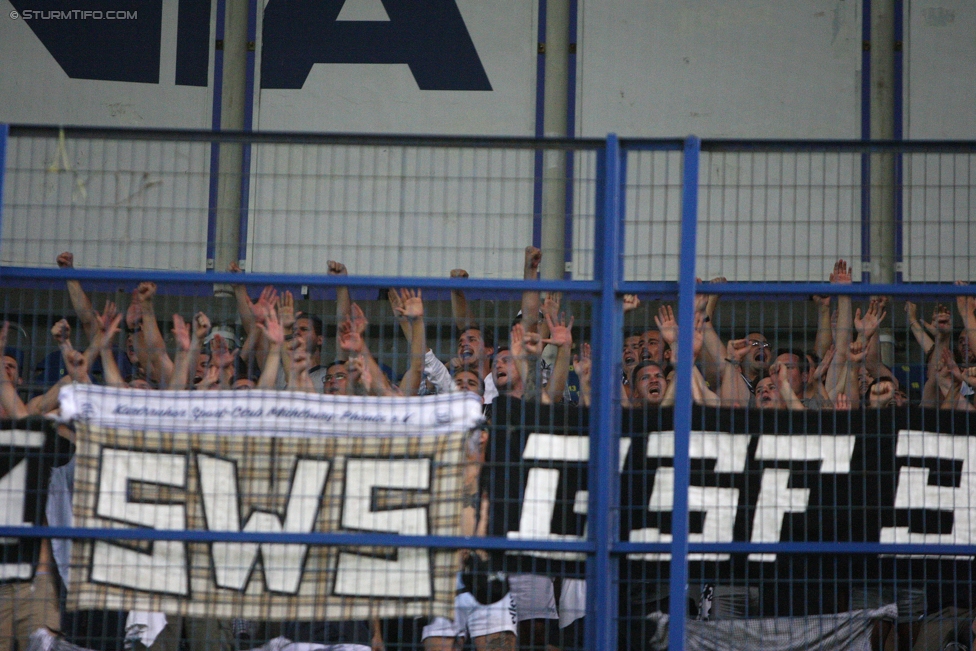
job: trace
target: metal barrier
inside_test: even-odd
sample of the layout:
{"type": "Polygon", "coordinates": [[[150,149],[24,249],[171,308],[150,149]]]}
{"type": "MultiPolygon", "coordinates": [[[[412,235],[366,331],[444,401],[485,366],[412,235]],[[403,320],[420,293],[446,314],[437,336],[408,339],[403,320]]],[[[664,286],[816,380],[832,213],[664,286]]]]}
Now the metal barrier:
{"type": "MultiPolygon", "coordinates": [[[[689,585],[727,586],[749,602],[740,617],[821,615],[853,610],[850,594],[892,594],[886,589],[919,582],[916,565],[898,565],[898,556],[976,557],[972,528],[959,517],[975,506],[976,494],[952,493],[954,511],[914,505],[923,512],[955,513],[956,525],[920,525],[953,536],[921,542],[893,530],[915,517],[904,504],[888,540],[816,532],[820,539],[782,542],[779,535],[802,490],[786,481],[822,482],[821,469],[788,469],[772,498],[778,525],[770,538],[751,520],[781,460],[759,465],[764,435],[803,433],[813,426],[866,447],[894,432],[869,419],[738,416],[743,404],[693,406],[695,358],[677,354],[673,412],[640,421],[636,409],[622,409],[620,353],[629,337],[658,330],[655,308],[676,301],[676,351],[695,350],[696,294],[714,295],[709,322],[722,341],[743,339],[756,329],[785,352],[822,349],[814,334],[830,330],[830,308],[808,297],[891,297],[887,305],[866,302],[857,318],[877,309],[880,354],[905,391],[908,405],[889,420],[904,448],[877,448],[891,466],[867,467],[854,493],[870,493],[870,480],[892,491],[917,455],[909,433],[937,422],[939,437],[970,436],[976,431],[970,411],[947,420],[920,406],[928,361],[911,344],[933,300],[976,295],[976,284],[952,285],[951,281],[976,279],[976,229],[972,217],[974,143],[768,142],[629,140],[610,135],[605,141],[344,136],[13,127],[0,132],[1,282],[4,318],[20,326],[9,342],[23,351],[19,370],[38,369],[35,392],[59,377],[58,347],[48,344],[47,330],[74,309],[61,286],[67,279],[84,282],[96,306],[121,298],[141,281],[157,282],[159,319],[205,310],[230,338],[242,328],[230,287],[245,282],[252,302],[265,284],[290,291],[304,314],[321,317],[321,362],[341,330],[340,292],[347,288],[371,324],[364,336],[392,376],[410,367],[410,355],[380,302],[389,287],[420,288],[424,293],[427,344],[440,358],[452,358],[459,322],[449,292],[465,291],[474,318],[502,340],[527,291],[562,293],[562,309],[576,316],[575,343],[592,343],[587,485],[554,501],[553,512],[585,514],[585,534],[553,532],[553,538],[519,538],[499,529],[477,542],[481,549],[536,554],[524,567],[546,572],[541,555],[585,554],[585,568],[554,570],[564,582],[585,577],[585,649],[648,648],[665,621],[623,601],[636,589],[646,604],[696,602],[689,585]],[[574,158],[575,179],[567,179],[568,279],[538,280],[522,274],[524,245],[538,243],[538,173],[532,161],[539,152],[561,152],[574,158]],[[218,223],[213,149],[231,144],[250,148],[238,217],[239,258],[249,262],[246,275],[214,268],[218,223]],[[742,465],[720,477],[703,461],[703,434],[745,436],[742,465]],[[661,448],[642,447],[653,466],[640,465],[621,443],[672,430],[674,437],[661,448]],[[864,182],[872,165],[896,164],[899,186],[874,189],[864,182]],[[732,513],[727,538],[708,539],[703,522],[723,508],[732,513]],[[863,274],[859,283],[826,282],[839,257],[863,274]],[[662,467],[672,467],[670,505],[654,492],[662,467]],[[795,590],[818,607],[766,605],[795,590]],[[881,226],[869,208],[882,197],[892,200],[894,211],[881,226]],[[670,526],[647,520],[648,500],[670,514],[670,526]],[[73,250],[79,268],[52,268],[60,250],[73,250]],[[894,305],[903,298],[922,305],[904,321],[894,305]],[[621,496],[622,482],[645,503],[641,510],[621,496]],[[349,275],[329,275],[329,260],[346,263],[349,275]],[[815,581],[808,567],[815,556],[826,579],[815,581]],[[874,283],[890,259],[892,283],[874,283]],[[451,278],[451,269],[464,267],[471,278],[451,278]],[[712,276],[728,276],[726,282],[695,283],[712,276]],[[651,595],[641,583],[668,587],[651,595]]],[[[110,534],[116,539],[247,542],[440,548],[469,548],[470,538],[372,533],[312,534],[224,533],[131,529],[110,534]]],[[[28,538],[106,538],[101,529],[0,526],[0,536],[28,538]]],[[[969,488],[964,455],[928,468],[945,490],[969,488]]],[[[688,649],[690,608],[666,606],[669,649],[688,649]]],[[[969,579],[937,575],[937,583],[958,592],[969,579]]],[[[565,431],[587,432],[580,419],[563,423],[565,431]]],[[[533,422],[543,431],[558,409],[533,422]]],[[[706,378],[712,362],[697,360],[706,378]]]]}

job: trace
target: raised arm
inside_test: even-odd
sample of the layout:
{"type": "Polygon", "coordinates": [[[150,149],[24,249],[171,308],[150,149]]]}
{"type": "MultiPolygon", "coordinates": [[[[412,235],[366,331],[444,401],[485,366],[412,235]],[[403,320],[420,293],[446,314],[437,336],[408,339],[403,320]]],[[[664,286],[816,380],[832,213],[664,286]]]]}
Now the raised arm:
{"type": "Polygon", "coordinates": [[[408,339],[410,354],[409,366],[401,381],[401,389],[405,395],[410,396],[418,394],[425,364],[426,342],[426,335],[424,321],[424,311],[421,290],[402,289],[399,293],[399,307],[394,309],[401,311],[397,316],[402,316],[411,331],[411,335],[408,339]]]}
{"type": "MultiPolygon", "coordinates": [[[[338,286],[336,289],[336,323],[338,324],[351,315],[351,298],[348,286],[338,286]]],[[[328,260],[328,275],[333,276],[347,276],[349,272],[343,263],[333,260],[328,260]]],[[[339,336],[337,330],[336,343],[336,359],[343,360],[347,359],[347,354],[339,344],[339,336]]]]}
{"type": "MultiPolygon", "coordinates": [[[[351,303],[350,315],[339,324],[339,341],[340,349],[346,353],[347,358],[351,361],[358,357],[362,357],[364,361],[363,368],[367,370],[373,387],[372,393],[379,395],[389,395],[394,392],[386,376],[379,367],[366,344],[364,334],[368,323],[362,310],[356,303],[351,303]]],[[[354,383],[350,381],[350,387],[354,383]]]]}
{"type": "MultiPolygon", "coordinates": [[[[723,381],[737,377],[741,380],[738,368],[730,359],[734,359],[728,353],[728,344],[724,345],[714,328],[712,318],[719,296],[717,295],[697,294],[695,298],[695,308],[696,314],[703,314],[703,333],[704,341],[701,358],[703,363],[703,374],[708,383],[721,389],[723,381]]],[[[726,391],[727,397],[740,393],[740,387],[729,387],[726,391]]],[[[718,283],[725,282],[725,277],[714,278],[710,283],[718,283]]],[[[749,391],[743,380],[742,385],[747,397],[747,405],[749,391]]],[[[741,362],[748,348],[737,361],[741,362]]]]}
{"type": "Polygon", "coordinates": [[[267,354],[258,383],[257,388],[275,389],[279,370],[281,366],[282,350],[284,342],[284,333],[279,320],[276,309],[272,309],[263,322],[257,322],[256,327],[261,331],[263,339],[268,342],[267,354]]]}
{"type": "Polygon", "coordinates": [[[823,358],[830,347],[833,343],[830,306],[831,300],[830,296],[813,296],[812,299],[817,308],[817,323],[818,323],[814,349],[818,358],[823,358]]]}
{"type": "Polygon", "coordinates": [[[905,310],[911,332],[918,343],[922,348],[924,357],[927,358],[934,345],[934,341],[929,335],[919,318],[916,304],[910,301],[905,301],[905,310]]]}
{"type": "Polygon", "coordinates": [[[102,314],[95,313],[95,324],[99,331],[96,338],[101,344],[98,351],[102,364],[105,384],[111,387],[124,387],[125,383],[118,366],[112,346],[112,342],[119,333],[122,316],[117,310],[116,306],[112,301],[107,301],[102,314]]]}
{"type": "MultiPolygon", "coordinates": [[[[963,332],[971,354],[976,355],[976,296],[959,295],[957,298],[957,308],[960,314],[963,324],[963,332]]],[[[968,284],[962,281],[957,281],[955,285],[960,286],[968,284]]]]}
{"type": "Polygon", "coordinates": [[[954,359],[952,352],[948,347],[942,350],[942,359],[938,369],[940,389],[944,397],[940,408],[973,412],[974,408],[961,393],[960,389],[966,378],[954,359]]]}
{"type": "MultiPolygon", "coordinates": [[[[246,334],[250,335],[255,326],[255,315],[252,304],[245,285],[242,283],[237,283],[232,285],[242,327],[246,334]]],[[[242,274],[243,271],[237,262],[231,262],[228,267],[227,271],[231,273],[242,274]]]]}
{"type": "Polygon", "coordinates": [[[575,319],[571,316],[567,322],[562,314],[555,320],[547,314],[546,319],[550,334],[548,338],[542,340],[544,344],[549,344],[557,347],[557,354],[551,375],[545,389],[550,402],[557,402],[562,400],[564,391],[567,383],[571,357],[572,339],[571,330],[575,319]]]}
{"type": "Polygon", "coordinates": [[[892,371],[882,363],[880,351],[880,339],[878,332],[880,326],[887,314],[884,310],[884,301],[872,299],[863,317],[859,308],[855,314],[854,323],[856,329],[859,334],[859,339],[863,340],[865,348],[865,355],[864,366],[873,378],[885,376],[893,377],[892,371]]]}
{"type": "Polygon", "coordinates": [[[278,318],[284,334],[284,341],[290,343],[285,347],[280,359],[286,377],[290,377],[291,371],[292,356],[293,347],[289,344],[298,336],[294,331],[294,326],[301,313],[295,311],[294,302],[294,298],[291,292],[287,290],[277,296],[277,302],[278,318]]]}
{"type": "Polygon", "coordinates": [[[144,345],[147,351],[150,364],[147,370],[147,377],[157,380],[161,386],[167,383],[173,371],[173,363],[166,351],[165,343],[156,318],[152,300],[157,288],[155,283],[149,282],[144,282],[139,284],[133,296],[133,301],[138,301],[141,307],[141,329],[144,345]]]}
{"type": "MultiPolygon", "coordinates": [[[[451,297],[452,315],[457,329],[461,333],[476,322],[475,317],[469,305],[463,290],[455,289],[451,291],[451,297]]],[[[450,278],[469,278],[468,272],[463,269],[453,269],[450,273],[450,278]]]]}
{"type": "MultiPolygon", "coordinates": [[[[89,342],[95,334],[95,313],[89,298],[78,280],[68,280],[66,284],[70,300],[77,316],[89,342]]],[[[73,253],[65,251],[58,255],[56,262],[59,268],[66,269],[73,268],[73,253]]]]}
{"type": "Polygon", "coordinates": [[[189,374],[196,357],[192,352],[192,346],[191,325],[186,322],[180,314],[173,314],[173,324],[172,333],[176,342],[176,350],[173,373],[167,386],[170,390],[181,390],[186,388],[189,382],[189,374]]]}
{"type": "MultiPolygon", "coordinates": [[[[740,369],[743,361],[750,352],[751,347],[748,339],[730,340],[726,346],[725,363],[722,367],[722,374],[719,386],[719,395],[723,405],[737,407],[747,407],[751,404],[752,395],[740,369]]],[[[705,322],[704,327],[706,346],[708,339],[709,324],[705,322]]]]}
{"type": "MultiPolygon", "coordinates": [[[[827,373],[826,390],[831,400],[835,400],[838,393],[844,390],[848,382],[857,383],[857,378],[851,374],[848,368],[848,358],[853,328],[853,319],[851,297],[847,295],[839,295],[837,302],[837,325],[833,336],[835,348],[835,356],[827,373]]],[[[838,260],[830,277],[830,282],[834,284],[847,285],[852,284],[852,277],[846,261],[838,260]]]]}
{"type": "MultiPolygon", "coordinates": [[[[8,418],[22,418],[28,415],[27,407],[21,399],[19,395],[15,384],[7,374],[4,369],[0,369],[0,403],[8,418]]],[[[0,352],[5,349],[9,331],[9,323],[5,321],[0,329],[0,352]]]]}
{"type": "Polygon", "coordinates": [[[245,328],[247,335],[247,343],[240,353],[241,358],[247,360],[253,357],[259,368],[263,369],[269,352],[269,343],[264,339],[262,330],[257,325],[265,322],[270,312],[276,309],[279,300],[278,293],[272,285],[264,287],[257,300],[252,303],[246,292],[237,293],[238,307],[243,325],[245,311],[249,314],[248,320],[252,329],[245,328]]]}
{"type": "Polygon", "coordinates": [[[790,383],[789,376],[789,370],[785,364],[777,362],[770,366],[770,375],[777,378],[778,389],[782,400],[787,409],[800,411],[806,409],[799,397],[795,393],[790,383]]]}
{"type": "MultiPolygon", "coordinates": [[[[523,292],[521,305],[522,321],[526,332],[537,332],[539,324],[539,315],[541,304],[539,291],[531,290],[523,292]]],[[[539,269],[542,255],[541,250],[533,246],[527,246],[525,250],[523,273],[523,280],[537,280],[539,276],[539,269]]]]}
{"type": "Polygon", "coordinates": [[[948,308],[942,305],[937,305],[934,310],[931,325],[927,325],[933,337],[934,344],[928,360],[926,385],[923,387],[922,406],[938,407],[946,397],[940,394],[941,387],[939,380],[940,367],[943,366],[943,351],[951,348],[951,334],[952,326],[951,313],[948,308]]]}

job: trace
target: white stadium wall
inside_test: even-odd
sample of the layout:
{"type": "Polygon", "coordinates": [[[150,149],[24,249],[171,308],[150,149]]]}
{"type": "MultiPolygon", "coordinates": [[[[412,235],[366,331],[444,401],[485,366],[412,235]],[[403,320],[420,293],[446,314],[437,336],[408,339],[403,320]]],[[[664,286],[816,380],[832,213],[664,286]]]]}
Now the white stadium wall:
{"type": "MultiPolygon", "coordinates": [[[[966,0],[912,1],[906,3],[905,17],[904,90],[904,138],[976,140],[976,4],[966,0]]],[[[917,156],[905,157],[903,176],[905,279],[911,281],[947,282],[957,279],[976,280],[976,192],[974,186],[973,157],[965,155],[917,156]]]]}
{"type": "MultiPolygon", "coordinates": [[[[367,0],[321,3],[298,22],[294,3],[268,0],[258,31],[257,50],[262,60],[255,92],[256,129],[375,133],[534,136],[535,116],[537,4],[533,2],[443,0],[421,3],[367,0]],[[305,33],[323,34],[321,41],[306,42],[305,33]]],[[[534,168],[532,152],[411,149],[406,150],[274,146],[255,148],[252,159],[248,257],[251,270],[325,273],[328,258],[346,262],[353,273],[392,275],[447,275],[452,268],[465,267],[475,277],[514,276],[521,271],[522,247],[531,242],[534,168]]]]}
{"type": "MultiPolygon", "coordinates": [[[[806,0],[801,3],[707,0],[693,4],[641,0],[578,1],[574,134],[581,136],[745,138],[860,138],[862,121],[862,1],[806,0]]],[[[535,133],[539,2],[436,0],[422,4],[401,0],[261,0],[256,22],[252,128],[256,130],[530,136],[535,133]]],[[[535,165],[528,152],[285,146],[252,146],[248,178],[247,268],[256,271],[324,272],[326,259],[341,259],[356,273],[440,275],[459,265],[486,277],[518,276],[522,246],[531,240],[535,165]]],[[[85,15],[66,18],[59,0],[0,0],[0,122],[194,128],[211,128],[213,121],[217,3],[160,0],[93,0],[85,15]]],[[[73,247],[82,266],[201,270],[206,264],[208,204],[211,200],[210,146],[112,143],[15,138],[9,144],[0,264],[49,267],[58,251],[73,247]]],[[[848,156],[707,155],[703,158],[699,274],[741,280],[822,280],[832,258],[844,257],[859,265],[861,238],[858,161],[848,156]]],[[[976,138],[976,38],[976,7],[963,0],[905,1],[903,124],[905,138],[976,138]]],[[[903,199],[905,278],[931,281],[973,276],[974,233],[968,157],[905,157],[903,199]]],[[[627,274],[630,279],[673,279],[676,275],[679,157],[644,152],[628,160],[627,274]]],[[[592,261],[593,161],[577,155],[574,183],[572,276],[588,277],[592,261]]]]}
{"type": "MultiPolygon", "coordinates": [[[[87,14],[51,0],[0,0],[0,123],[211,129],[214,86],[214,30],[217,3],[164,0],[93,1],[84,5],[87,14]]],[[[81,140],[13,139],[9,142],[0,263],[10,266],[52,266],[58,253],[71,247],[81,267],[205,270],[210,158],[208,144],[123,142],[81,140]]]]}
{"type": "MultiPolygon", "coordinates": [[[[860,136],[861,4],[846,0],[782,3],[754,0],[709,0],[694,3],[636,0],[581,2],[577,129],[582,136],[600,137],[610,132],[633,137],[782,138],[856,139],[860,136]]],[[[698,272],[705,277],[723,275],[732,280],[823,280],[829,272],[825,258],[843,256],[857,265],[861,248],[856,189],[832,187],[856,182],[858,169],[839,157],[769,156],[759,155],[706,155],[702,159],[698,272]]],[[[626,196],[628,276],[636,280],[676,279],[680,205],[680,163],[658,154],[643,152],[630,155],[626,196]]]]}

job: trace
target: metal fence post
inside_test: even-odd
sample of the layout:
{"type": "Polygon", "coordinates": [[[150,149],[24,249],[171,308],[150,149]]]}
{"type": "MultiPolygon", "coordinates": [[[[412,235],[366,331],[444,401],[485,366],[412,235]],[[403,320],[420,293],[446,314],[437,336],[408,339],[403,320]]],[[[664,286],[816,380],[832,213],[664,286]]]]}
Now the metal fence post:
{"type": "Polygon", "coordinates": [[[686,594],[688,574],[687,560],[688,550],[688,491],[690,471],[689,449],[692,403],[691,388],[693,359],[692,359],[695,283],[699,161],[701,140],[690,135],[685,141],[683,167],[682,212],[679,269],[678,312],[678,351],[674,419],[674,497],[672,517],[672,550],[670,576],[670,603],[669,650],[680,651],[684,648],[686,594]]]}
{"type": "Polygon", "coordinates": [[[620,191],[620,147],[616,135],[609,134],[605,150],[598,161],[594,269],[594,275],[602,285],[594,310],[594,348],[597,352],[593,357],[593,406],[590,423],[589,504],[589,533],[597,548],[587,564],[587,649],[613,649],[617,647],[617,561],[610,555],[611,546],[619,535],[619,510],[614,496],[618,485],[617,460],[620,425],[618,360],[622,342],[622,304],[617,294],[622,277],[620,191]]]}
{"type": "Polygon", "coordinates": [[[0,124],[0,244],[2,244],[3,206],[4,194],[4,185],[6,166],[6,153],[9,131],[9,124],[0,124]]]}

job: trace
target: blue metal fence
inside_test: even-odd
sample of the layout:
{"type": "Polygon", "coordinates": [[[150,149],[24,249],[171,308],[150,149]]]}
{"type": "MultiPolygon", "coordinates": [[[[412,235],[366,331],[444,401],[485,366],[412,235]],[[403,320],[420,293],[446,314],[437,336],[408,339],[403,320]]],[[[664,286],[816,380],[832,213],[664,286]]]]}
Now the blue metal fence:
{"type": "MultiPolygon", "coordinates": [[[[406,285],[423,289],[520,292],[527,289],[568,292],[592,301],[593,389],[591,428],[589,512],[589,540],[585,542],[524,541],[490,538],[479,541],[480,548],[583,552],[587,554],[587,648],[615,649],[618,637],[618,561],[625,553],[670,553],[670,603],[679,604],[685,600],[689,552],[877,554],[947,554],[976,556],[976,546],[848,543],[826,544],[802,543],[689,543],[688,487],[690,483],[689,434],[692,427],[691,383],[693,359],[685,354],[678,361],[675,409],[675,484],[672,543],[630,543],[621,541],[615,514],[619,503],[618,440],[621,427],[619,351],[623,340],[622,295],[640,293],[677,296],[679,324],[694,322],[700,186],[699,165],[702,150],[804,151],[809,149],[866,153],[883,151],[904,153],[933,151],[971,154],[976,152],[976,143],[836,143],[703,141],[695,137],[679,141],[622,141],[611,134],[597,155],[593,281],[546,280],[540,281],[369,276],[327,277],[316,275],[247,274],[248,284],[315,285],[324,287],[381,288],[406,285]],[[649,149],[673,150],[683,146],[679,270],[677,282],[623,280],[624,197],[627,152],[649,149]]],[[[26,532],[16,527],[0,527],[0,536],[99,538],[109,536],[134,540],[202,540],[422,547],[464,547],[468,539],[370,534],[315,535],[289,534],[217,534],[197,532],[132,530],[107,532],[44,527],[26,532]]],[[[940,296],[976,295],[976,283],[961,287],[943,283],[833,285],[825,282],[731,282],[710,287],[708,292],[726,296],[770,296],[847,295],[940,296]]],[[[68,270],[16,267],[1,267],[0,284],[73,280],[93,281],[153,281],[195,286],[240,282],[236,274],[116,270],[68,270]]],[[[684,609],[671,608],[670,649],[685,648],[684,609]]],[[[472,146],[505,143],[531,148],[532,141],[459,139],[455,142],[472,146]]],[[[678,341],[680,350],[692,350],[692,328],[681,328],[678,341]]],[[[4,169],[8,127],[0,124],[0,170],[4,169]]],[[[228,140],[243,142],[276,137],[262,134],[229,134],[228,140]]],[[[405,139],[377,137],[374,143],[403,144],[405,139]]],[[[107,138],[119,137],[120,132],[108,129],[100,131],[107,138]]],[[[289,142],[303,143],[302,135],[290,134],[286,138],[289,142]]],[[[205,141],[213,134],[194,133],[192,138],[205,141]]],[[[173,139],[185,139],[189,134],[172,133],[173,139]]],[[[2,198],[4,175],[0,173],[0,194],[2,198]]]]}

